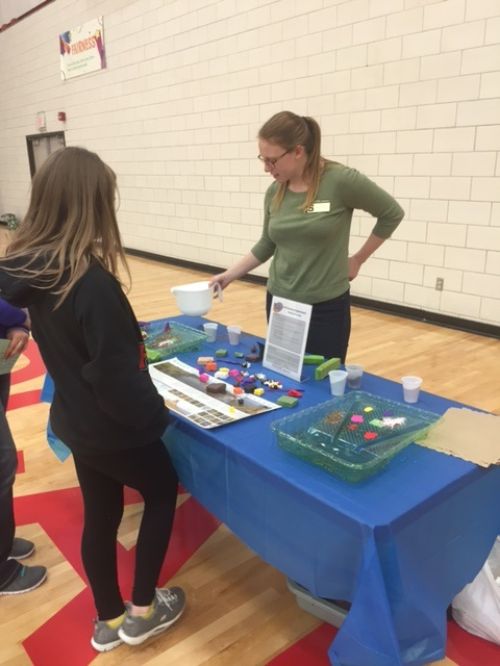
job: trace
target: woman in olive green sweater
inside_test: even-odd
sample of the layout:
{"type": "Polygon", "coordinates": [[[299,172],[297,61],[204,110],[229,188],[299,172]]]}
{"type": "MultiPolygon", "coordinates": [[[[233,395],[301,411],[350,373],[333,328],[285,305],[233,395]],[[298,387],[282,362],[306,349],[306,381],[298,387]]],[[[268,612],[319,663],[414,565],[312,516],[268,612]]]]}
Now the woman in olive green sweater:
{"type": "Polygon", "coordinates": [[[350,334],[350,310],[349,281],[356,277],[362,264],[390,236],[404,216],[404,211],[392,196],[356,170],[321,157],[321,132],[316,120],[286,111],[276,114],[263,125],[258,136],[259,158],[274,181],[267,190],[264,203],[264,222],[262,236],[247,255],[226,271],[213,277],[211,283],[218,282],[223,289],[233,280],[241,277],[272,257],[268,278],[267,309],[268,316],[273,295],[313,305],[307,348],[307,352],[345,360],[350,334]],[[363,209],[378,219],[371,234],[360,249],[349,257],[348,250],[353,209],[363,209]]]}

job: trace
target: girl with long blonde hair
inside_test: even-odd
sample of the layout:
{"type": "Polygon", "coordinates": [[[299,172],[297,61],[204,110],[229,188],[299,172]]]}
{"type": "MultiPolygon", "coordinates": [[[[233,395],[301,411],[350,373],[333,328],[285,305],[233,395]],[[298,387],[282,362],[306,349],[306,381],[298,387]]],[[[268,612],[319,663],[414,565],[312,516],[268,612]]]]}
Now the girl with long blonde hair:
{"type": "Polygon", "coordinates": [[[82,558],[98,613],[91,642],[96,651],[107,651],[125,642],[134,646],[167,628],[181,616],[186,598],[181,588],[155,589],[169,541],[176,503],[177,478],[161,436],[168,422],[168,412],[149,376],[141,331],[118,278],[118,265],[127,265],[115,213],[116,175],[96,154],[82,148],[68,147],[51,154],[34,176],[28,211],[0,266],[0,295],[15,305],[29,308],[32,332],[56,388],[49,416],[53,432],[71,449],[84,503],[82,558]],[[132,601],[126,609],[118,583],[116,554],[117,533],[124,509],[123,486],[135,487],[144,499],[144,510],[138,537],[132,601]]]}

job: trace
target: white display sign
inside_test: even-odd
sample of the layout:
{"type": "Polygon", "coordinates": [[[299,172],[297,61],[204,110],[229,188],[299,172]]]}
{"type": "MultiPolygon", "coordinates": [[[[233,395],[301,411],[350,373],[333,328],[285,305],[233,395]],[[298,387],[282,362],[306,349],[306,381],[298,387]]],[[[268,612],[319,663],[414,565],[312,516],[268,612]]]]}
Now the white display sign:
{"type": "Polygon", "coordinates": [[[264,355],[263,366],[300,382],[312,309],[311,305],[273,296],[264,355]]]}
{"type": "Polygon", "coordinates": [[[60,60],[61,78],[64,80],[103,69],[106,67],[103,24],[103,17],[101,16],[80,26],[71,29],[59,35],[60,60]]]}

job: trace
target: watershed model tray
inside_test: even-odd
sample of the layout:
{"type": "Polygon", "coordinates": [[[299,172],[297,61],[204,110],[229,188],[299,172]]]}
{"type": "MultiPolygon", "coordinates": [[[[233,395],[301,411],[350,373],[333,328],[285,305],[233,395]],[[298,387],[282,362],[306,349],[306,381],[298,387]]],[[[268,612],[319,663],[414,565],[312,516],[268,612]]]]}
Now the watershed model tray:
{"type": "Polygon", "coordinates": [[[401,450],[416,439],[424,437],[431,425],[439,419],[439,415],[362,391],[353,391],[343,396],[317,405],[272,423],[271,427],[281,448],[350,482],[358,482],[378,472],[401,450]]]}
{"type": "Polygon", "coordinates": [[[197,351],[207,339],[207,335],[203,332],[192,328],[177,322],[169,322],[167,319],[154,322],[140,323],[140,327],[144,340],[148,361],[152,363],[164,360],[183,352],[197,351]]]}

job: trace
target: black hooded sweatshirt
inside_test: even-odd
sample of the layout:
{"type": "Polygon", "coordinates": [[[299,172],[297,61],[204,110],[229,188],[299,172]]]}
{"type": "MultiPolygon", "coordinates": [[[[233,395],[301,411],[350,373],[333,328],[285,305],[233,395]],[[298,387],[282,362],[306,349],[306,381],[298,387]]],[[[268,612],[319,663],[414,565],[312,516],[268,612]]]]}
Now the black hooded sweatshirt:
{"type": "Polygon", "coordinates": [[[50,413],[51,425],[55,434],[75,452],[89,453],[110,452],[149,444],[161,436],[168,422],[168,412],[149,375],[143,340],[135,315],[119,283],[98,261],[94,261],[60,306],[54,309],[58,299],[53,293],[36,287],[5,272],[2,267],[9,265],[9,260],[3,260],[0,265],[0,297],[19,307],[28,307],[32,325],[32,333],[47,369],[54,382],[55,391],[50,413]]]}

